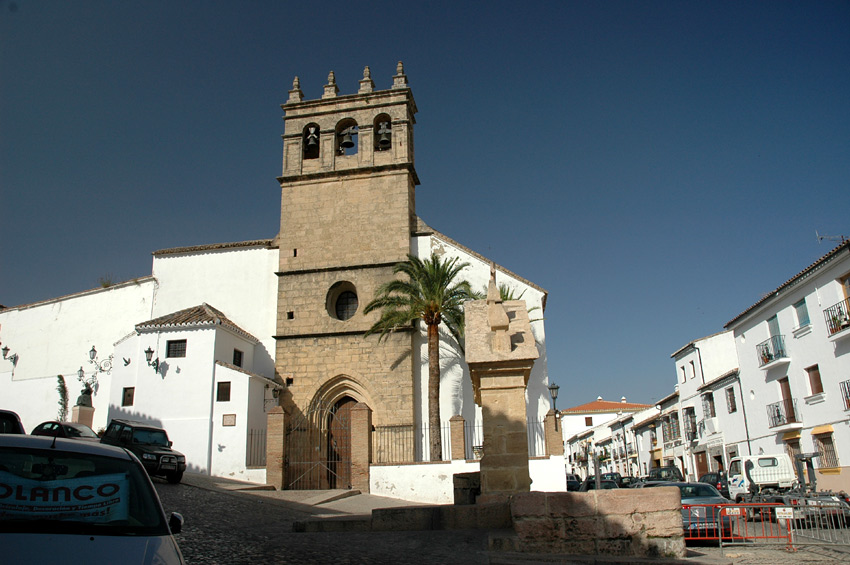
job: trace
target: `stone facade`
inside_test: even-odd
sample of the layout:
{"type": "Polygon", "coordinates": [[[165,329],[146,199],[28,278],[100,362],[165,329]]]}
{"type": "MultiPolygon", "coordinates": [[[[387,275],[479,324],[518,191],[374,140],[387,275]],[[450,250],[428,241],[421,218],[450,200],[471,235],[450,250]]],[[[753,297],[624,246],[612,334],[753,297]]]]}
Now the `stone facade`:
{"type": "Polygon", "coordinates": [[[379,342],[377,336],[364,339],[363,334],[378,318],[379,312],[363,315],[363,306],[374,297],[379,286],[393,278],[392,265],[406,259],[411,250],[411,234],[416,226],[414,189],[418,182],[413,167],[412,129],[416,107],[400,64],[391,89],[376,91],[367,67],[357,94],[340,96],[331,72],[321,100],[304,101],[297,78],[284,109],[286,113],[281,188],[281,210],[276,372],[291,383],[285,398],[289,410],[303,410],[313,402],[335,403],[348,396],[371,407],[375,424],[414,424],[414,392],[411,333],[403,331],[379,342]],[[337,308],[343,295],[357,297],[351,312],[341,315],[337,308]],[[378,142],[379,131],[390,138],[383,147],[378,142]],[[346,134],[352,137],[353,147],[345,148],[346,134]]]}
{"type": "Polygon", "coordinates": [[[515,536],[492,540],[495,549],[529,552],[587,555],[604,555],[612,557],[657,557],[680,558],[685,556],[681,509],[680,494],[676,487],[659,487],[650,489],[618,489],[583,492],[551,493],[533,492],[514,495],[511,500],[511,515],[515,536]]]}

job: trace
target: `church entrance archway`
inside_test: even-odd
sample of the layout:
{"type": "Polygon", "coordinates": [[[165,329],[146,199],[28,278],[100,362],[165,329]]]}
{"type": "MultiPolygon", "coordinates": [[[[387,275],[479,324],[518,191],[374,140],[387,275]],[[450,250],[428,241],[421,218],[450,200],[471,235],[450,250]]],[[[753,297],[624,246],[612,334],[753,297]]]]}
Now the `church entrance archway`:
{"type": "Polygon", "coordinates": [[[350,410],[357,402],[349,396],[345,396],[333,402],[316,401],[311,404],[308,409],[290,421],[286,431],[285,450],[285,488],[291,490],[349,489],[351,485],[351,441],[350,410]]]}

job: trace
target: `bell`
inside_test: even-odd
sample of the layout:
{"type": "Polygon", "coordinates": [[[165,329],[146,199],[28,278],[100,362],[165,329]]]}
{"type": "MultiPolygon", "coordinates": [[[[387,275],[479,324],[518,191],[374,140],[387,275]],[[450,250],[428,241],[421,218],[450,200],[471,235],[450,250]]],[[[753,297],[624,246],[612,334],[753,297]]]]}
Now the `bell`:
{"type": "Polygon", "coordinates": [[[310,149],[314,148],[318,146],[318,138],[316,134],[312,133],[307,136],[307,142],[306,144],[308,149],[310,149]]]}
{"type": "Polygon", "coordinates": [[[352,139],[351,128],[350,128],[343,131],[341,136],[340,147],[347,149],[349,148],[353,148],[355,145],[352,139]]]}
{"type": "Polygon", "coordinates": [[[391,130],[387,122],[383,122],[379,125],[379,129],[378,148],[381,150],[385,150],[390,148],[391,144],[391,130]]]}

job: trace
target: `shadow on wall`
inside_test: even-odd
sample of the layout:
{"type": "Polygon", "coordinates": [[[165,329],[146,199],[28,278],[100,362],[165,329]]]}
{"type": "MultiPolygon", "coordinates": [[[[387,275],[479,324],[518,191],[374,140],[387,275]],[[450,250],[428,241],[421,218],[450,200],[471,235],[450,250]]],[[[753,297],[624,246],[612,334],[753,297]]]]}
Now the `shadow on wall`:
{"type": "Polygon", "coordinates": [[[110,422],[114,419],[120,419],[131,420],[162,428],[163,424],[160,419],[135,411],[127,410],[123,407],[112,404],[109,407],[107,420],[110,422]]]}

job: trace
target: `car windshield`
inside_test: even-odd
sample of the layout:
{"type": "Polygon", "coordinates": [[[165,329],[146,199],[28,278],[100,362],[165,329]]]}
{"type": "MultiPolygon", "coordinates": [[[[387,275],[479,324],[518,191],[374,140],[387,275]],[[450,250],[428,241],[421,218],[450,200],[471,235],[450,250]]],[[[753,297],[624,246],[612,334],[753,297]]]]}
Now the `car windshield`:
{"type": "Polygon", "coordinates": [[[57,449],[35,449],[4,447],[0,449],[0,532],[43,533],[73,533],[89,535],[167,535],[169,531],[154,491],[143,469],[131,460],[64,451],[57,449]]]}
{"type": "Polygon", "coordinates": [[[64,424],[63,426],[65,433],[66,437],[71,438],[76,438],[80,437],[87,438],[97,438],[98,436],[89,428],[81,426],[75,426],[64,424]]]}
{"type": "Polygon", "coordinates": [[[133,430],[133,443],[168,447],[169,445],[166,431],[148,428],[137,428],[133,430]]]}
{"type": "Polygon", "coordinates": [[[712,486],[705,484],[682,484],[684,485],[678,485],[682,499],[689,498],[699,498],[720,497],[720,494],[712,486]]]}

